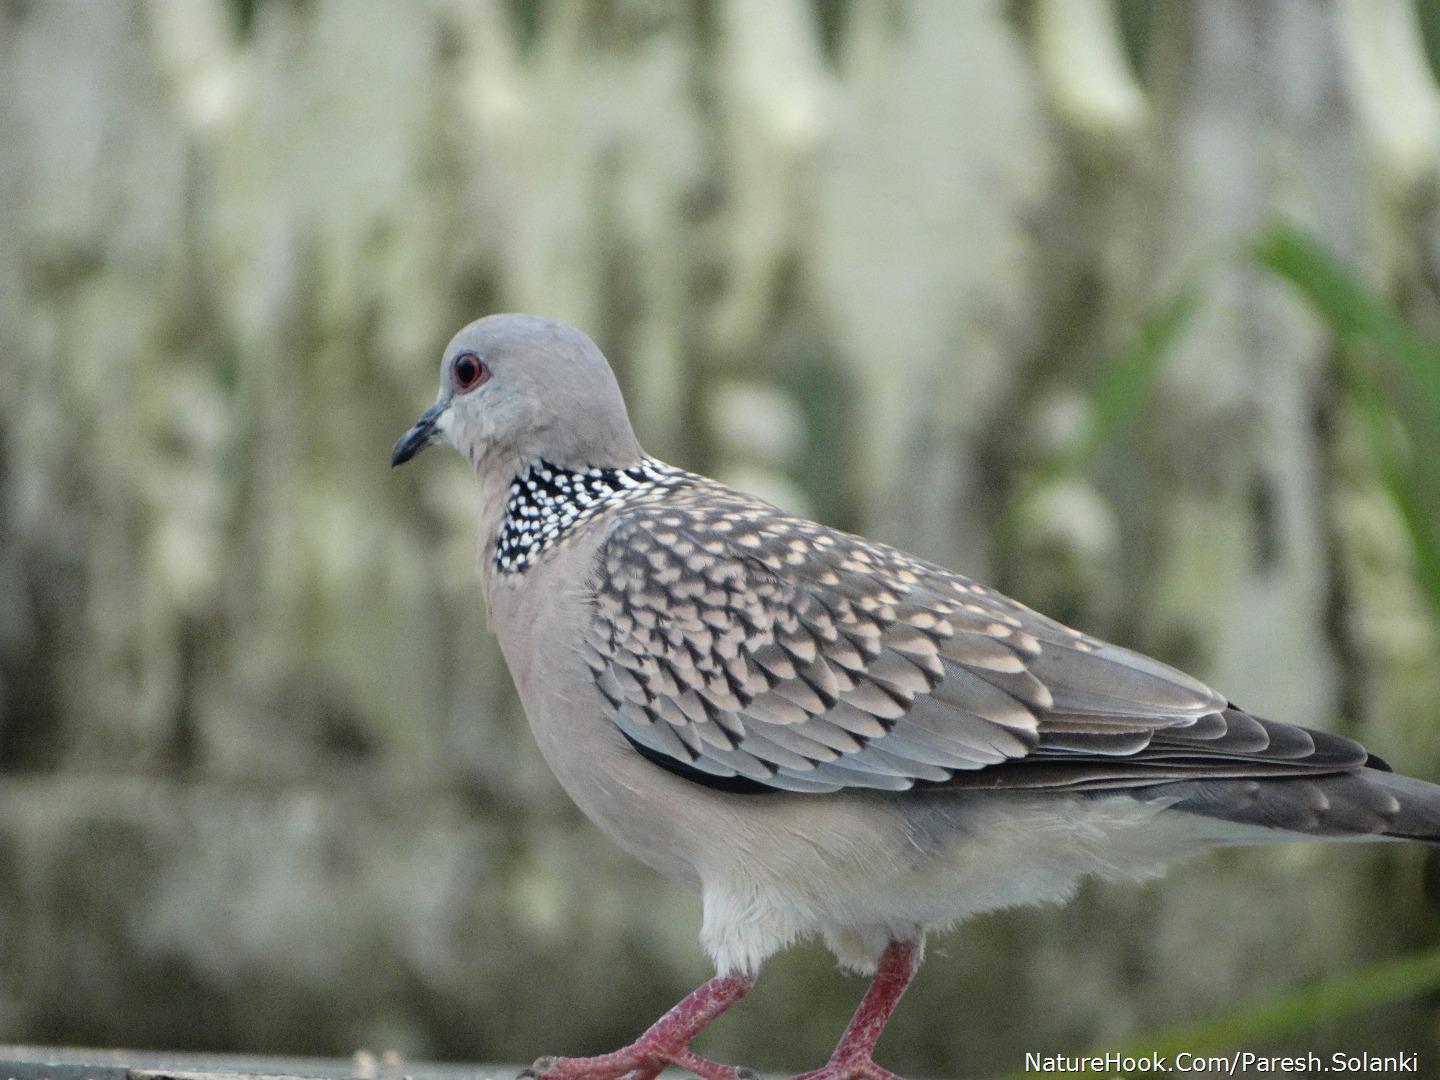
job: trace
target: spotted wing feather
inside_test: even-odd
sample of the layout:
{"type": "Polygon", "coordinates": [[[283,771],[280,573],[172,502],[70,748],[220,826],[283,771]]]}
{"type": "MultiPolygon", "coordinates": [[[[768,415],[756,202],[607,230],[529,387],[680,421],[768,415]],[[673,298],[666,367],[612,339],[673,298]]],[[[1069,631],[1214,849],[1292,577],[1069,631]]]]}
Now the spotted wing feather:
{"type": "Polygon", "coordinates": [[[769,505],[700,480],[628,508],[612,521],[594,567],[594,617],[585,645],[586,660],[612,720],[642,752],[691,775],[816,794],[853,787],[901,790],[918,782],[984,787],[1057,787],[1092,790],[1212,778],[1308,774],[1354,768],[1365,762],[1364,750],[1347,740],[1260,720],[1232,707],[1209,687],[1152,659],[1083,635],[974,582],[890,548],[786,515],[769,505]]]}

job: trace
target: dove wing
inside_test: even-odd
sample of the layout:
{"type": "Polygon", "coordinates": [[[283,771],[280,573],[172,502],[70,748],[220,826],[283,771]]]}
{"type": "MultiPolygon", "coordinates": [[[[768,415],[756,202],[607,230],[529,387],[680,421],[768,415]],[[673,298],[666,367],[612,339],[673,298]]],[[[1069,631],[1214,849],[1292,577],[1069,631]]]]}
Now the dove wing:
{"type": "Polygon", "coordinates": [[[1364,750],[1351,741],[1249,716],[1204,684],[1155,660],[1077,632],[971,580],[893,549],[795,517],[717,484],[701,483],[625,509],[611,522],[593,569],[593,616],[584,645],[589,671],[614,723],[647,758],[693,779],[732,790],[825,793],[848,788],[907,789],[918,783],[997,788],[1105,789],[1203,778],[1308,775],[1355,769],[1367,760],[1364,750]]]}

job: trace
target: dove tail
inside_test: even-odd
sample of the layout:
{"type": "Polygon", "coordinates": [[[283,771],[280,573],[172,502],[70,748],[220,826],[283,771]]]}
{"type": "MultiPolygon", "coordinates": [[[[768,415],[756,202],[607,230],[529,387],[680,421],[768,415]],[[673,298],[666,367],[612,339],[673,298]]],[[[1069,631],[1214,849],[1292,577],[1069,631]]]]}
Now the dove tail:
{"type": "Polygon", "coordinates": [[[1341,839],[1390,838],[1440,843],[1440,785],[1391,772],[1381,760],[1372,758],[1370,764],[1354,772],[1313,777],[1195,780],[1162,785],[1147,791],[1147,797],[1166,799],[1170,808],[1244,825],[1259,826],[1306,836],[1341,839]]]}
{"type": "Polygon", "coordinates": [[[1384,831],[1383,835],[1401,839],[1408,839],[1440,844],[1440,785],[1391,772],[1368,769],[1361,774],[1370,783],[1391,795],[1399,804],[1397,815],[1384,831]]]}

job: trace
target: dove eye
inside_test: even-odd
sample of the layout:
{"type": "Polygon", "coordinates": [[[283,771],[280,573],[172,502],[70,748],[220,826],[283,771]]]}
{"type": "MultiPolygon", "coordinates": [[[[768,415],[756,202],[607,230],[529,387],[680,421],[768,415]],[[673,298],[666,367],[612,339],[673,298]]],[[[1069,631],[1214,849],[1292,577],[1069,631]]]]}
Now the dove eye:
{"type": "Polygon", "coordinates": [[[462,393],[469,392],[490,379],[491,372],[488,366],[473,353],[466,352],[457,356],[452,365],[452,377],[456,390],[462,393]]]}

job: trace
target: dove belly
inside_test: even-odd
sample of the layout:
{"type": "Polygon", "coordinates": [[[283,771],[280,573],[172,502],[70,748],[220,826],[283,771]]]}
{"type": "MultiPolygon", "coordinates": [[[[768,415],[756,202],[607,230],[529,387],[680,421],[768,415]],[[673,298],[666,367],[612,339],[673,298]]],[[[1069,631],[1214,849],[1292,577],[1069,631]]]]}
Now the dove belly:
{"type": "Polygon", "coordinates": [[[721,859],[713,851],[701,872],[706,907],[702,941],[720,970],[756,970],[765,958],[797,939],[821,934],[842,965],[867,974],[889,940],[917,939],[987,910],[1067,901],[1083,879],[1141,880],[1159,875],[1167,864],[1219,845],[1271,842],[1285,837],[1273,830],[1214,821],[1129,797],[932,790],[928,791],[779,796],[745,814],[721,859]]]}

